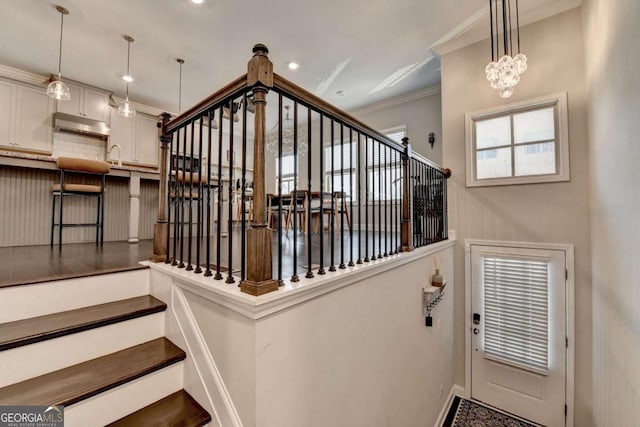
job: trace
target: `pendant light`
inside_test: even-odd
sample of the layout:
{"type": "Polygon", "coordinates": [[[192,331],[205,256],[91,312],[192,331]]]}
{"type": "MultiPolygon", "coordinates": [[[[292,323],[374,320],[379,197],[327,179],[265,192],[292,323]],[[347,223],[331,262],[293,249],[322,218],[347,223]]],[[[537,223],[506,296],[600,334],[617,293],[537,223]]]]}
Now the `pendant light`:
{"type": "Polygon", "coordinates": [[[62,48],[63,26],[64,15],[68,15],[69,11],[65,8],[61,6],[56,6],[56,10],[61,14],[60,41],[59,42],[59,59],[57,79],[54,79],[48,86],[46,92],[48,96],[57,100],[66,101],[70,100],[70,92],[68,87],[62,82],[61,77],[61,62],[62,48]]]}
{"type": "Polygon", "coordinates": [[[127,62],[127,72],[125,76],[130,77],[124,81],[126,81],[126,95],[125,102],[119,106],[118,110],[119,114],[125,117],[136,117],[136,112],[135,108],[129,101],[129,80],[131,80],[130,67],[130,48],[131,44],[135,40],[130,36],[125,34],[124,38],[128,45],[127,62]]]}
{"type": "Polygon", "coordinates": [[[501,13],[498,12],[499,0],[489,0],[491,35],[491,61],[485,68],[486,77],[490,82],[492,88],[499,90],[501,98],[508,98],[513,94],[513,90],[520,80],[520,75],[527,70],[527,57],[520,52],[520,34],[518,0],[505,0],[501,0],[501,13]],[[512,5],[515,1],[515,11],[517,54],[513,56],[513,50],[512,5]],[[500,43],[500,14],[502,21],[502,43],[500,43]],[[503,44],[503,56],[500,58],[500,44],[503,44]],[[495,44],[494,41],[494,32],[495,34],[495,44]]]}

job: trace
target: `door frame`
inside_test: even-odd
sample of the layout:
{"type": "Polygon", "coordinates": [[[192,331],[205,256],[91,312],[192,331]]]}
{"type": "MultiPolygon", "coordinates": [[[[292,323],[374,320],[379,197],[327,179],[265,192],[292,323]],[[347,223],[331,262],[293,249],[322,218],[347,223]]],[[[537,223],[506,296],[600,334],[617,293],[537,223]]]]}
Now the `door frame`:
{"type": "Polygon", "coordinates": [[[574,427],[574,368],[575,346],[575,325],[574,321],[575,313],[574,287],[575,283],[574,250],[574,244],[542,243],[491,240],[471,239],[465,239],[465,319],[464,323],[465,331],[465,382],[464,397],[469,399],[471,395],[471,371],[472,339],[471,332],[472,328],[471,315],[471,246],[486,246],[557,250],[565,251],[567,275],[566,284],[566,305],[565,309],[566,333],[568,340],[566,355],[565,402],[567,406],[566,427],[574,427]]]}

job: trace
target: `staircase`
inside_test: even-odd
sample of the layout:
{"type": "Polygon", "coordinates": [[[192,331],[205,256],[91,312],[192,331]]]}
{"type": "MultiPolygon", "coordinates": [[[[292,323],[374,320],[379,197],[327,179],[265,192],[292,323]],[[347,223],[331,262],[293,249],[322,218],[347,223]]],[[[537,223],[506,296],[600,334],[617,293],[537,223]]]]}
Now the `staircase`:
{"type": "Polygon", "coordinates": [[[64,405],[65,426],[204,426],[212,420],[210,414],[183,389],[184,351],[164,337],[166,303],[149,295],[149,270],[133,271],[4,288],[0,288],[0,405],[64,405]]]}

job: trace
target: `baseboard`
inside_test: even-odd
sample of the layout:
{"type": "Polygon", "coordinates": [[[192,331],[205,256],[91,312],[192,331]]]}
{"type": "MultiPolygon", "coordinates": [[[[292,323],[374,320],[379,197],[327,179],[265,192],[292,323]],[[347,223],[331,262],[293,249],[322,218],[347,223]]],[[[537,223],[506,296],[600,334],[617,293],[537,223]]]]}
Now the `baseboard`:
{"type": "Polygon", "coordinates": [[[455,396],[464,397],[465,393],[464,388],[458,385],[454,384],[451,389],[443,407],[442,408],[434,424],[434,427],[441,427],[448,413],[450,407],[452,403],[455,396]]]}

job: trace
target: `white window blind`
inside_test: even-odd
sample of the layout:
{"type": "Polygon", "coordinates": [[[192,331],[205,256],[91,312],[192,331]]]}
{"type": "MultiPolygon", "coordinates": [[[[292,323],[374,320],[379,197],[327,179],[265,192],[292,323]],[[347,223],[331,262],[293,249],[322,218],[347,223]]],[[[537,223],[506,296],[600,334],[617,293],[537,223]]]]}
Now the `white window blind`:
{"type": "Polygon", "coordinates": [[[483,261],[484,297],[484,353],[490,358],[496,358],[544,373],[548,372],[548,303],[549,265],[547,261],[534,259],[496,257],[486,256],[483,261]]]}

